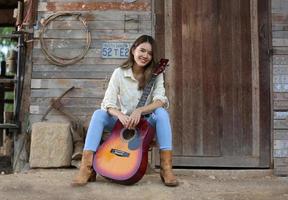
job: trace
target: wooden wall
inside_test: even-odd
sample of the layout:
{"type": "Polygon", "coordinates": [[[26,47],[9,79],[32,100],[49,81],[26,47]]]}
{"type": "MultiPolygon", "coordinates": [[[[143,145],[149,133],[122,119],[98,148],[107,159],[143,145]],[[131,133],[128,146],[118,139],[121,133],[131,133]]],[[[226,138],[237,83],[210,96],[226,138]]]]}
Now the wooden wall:
{"type": "Polygon", "coordinates": [[[272,14],[272,37],[273,55],[272,59],[273,65],[273,93],[274,125],[274,149],[273,153],[274,157],[274,168],[275,174],[280,175],[288,175],[288,0],[271,0],[272,14]]]}
{"type": "MultiPolygon", "coordinates": [[[[76,87],[62,99],[66,111],[70,112],[83,120],[88,121],[93,111],[99,107],[107,85],[107,82],[113,70],[124,61],[124,59],[110,58],[101,58],[101,44],[104,42],[127,42],[131,43],[139,36],[143,34],[153,35],[151,11],[152,7],[152,0],[138,0],[132,3],[126,3],[122,0],[91,0],[87,1],[71,0],[40,0],[38,4],[38,11],[37,24],[34,31],[35,40],[33,54],[33,65],[31,85],[31,94],[30,119],[32,123],[39,121],[49,105],[49,102],[51,98],[60,96],[63,92],[72,86],[76,87]],[[84,59],[75,64],[63,67],[54,65],[49,63],[42,52],[39,40],[39,33],[42,27],[41,23],[51,14],[61,12],[75,12],[80,13],[86,19],[92,38],[90,49],[84,59]]],[[[83,24],[74,18],[60,18],[50,23],[49,29],[44,36],[45,42],[50,50],[58,56],[63,56],[72,57],[79,54],[85,46],[85,42],[86,36],[83,31],[83,24]]],[[[68,119],[53,109],[46,118],[50,121],[55,121],[60,122],[65,121],[68,119]]]]}
{"type": "MultiPolygon", "coordinates": [[[[105,91],[107,82],[114,68],[124,61],[121,59],[105,59],[101,58],[101,44],[104,42],[131,42],[142,34],[154,34],[154,21],[152,16],[153,4],[153,0],[138,0],[133,3],[126,3],[122,0],[90,0],[85,2],[78,0],[40,0],[38,6],[38,15],[37,24],[35,27],[35,38],[33,54],[33,67],[31,79],[31,93],[30,118],[32,123],[40,120],[48,106],[51,98],[59,96],[63,92],[71,86],[77,87],[63,98],[63,102],[67,110],[84,120],[88,119],[94,110],[100,106],[100,103],[105,91]],[[39,31],[41,28],[41,21],[50,15],[58,12],[80,12],[86,20],[92,36],[92,41],[90,49],[88,53],[83,60],[73,65],[62,67],[51,64],[46,60],[41,50],[39,39],[39,31]]],[[[271,0],[272,34],[273,55],[272,59],[273,65],[273,93],[274,127],[273,135],[274,149],[273,153],[275,173],[281,175],[288,174],[288,11],[288,0],[271,0]]],[[[60,55],[72,56],[78,53],[85,43],[83,41],[84,36],[80,29],[82,28],[81,24],[68,20],[68,22],[55,22],[53,26],[54,32],[46,40],[51,47],[60,55]]],[[[47,117],[49,121],[66,121],[67,119],[53,109],[47,117]]]]}

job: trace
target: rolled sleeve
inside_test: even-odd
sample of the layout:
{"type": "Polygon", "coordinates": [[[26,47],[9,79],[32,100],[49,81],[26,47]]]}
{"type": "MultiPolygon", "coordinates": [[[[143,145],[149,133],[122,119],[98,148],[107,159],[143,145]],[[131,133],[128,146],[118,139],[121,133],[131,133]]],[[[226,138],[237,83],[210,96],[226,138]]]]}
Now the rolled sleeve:
{"type": "Polygon", "coordinates": [[[164,74],[160,74],[156,79],[154,86],[154,89],[152,93],[152,99],[153,101],[160,100],[165,104],[164,107],[167,108],[169,107],[169,101],[165,94],[164,80],[163,75],[164,74]]]}
{"type": "Polygon", "coordinates": [[[119,109],[121,108],[117,105],[120,103],[118,103],[119,85],[119,79],[118,75],[119,71],[118,69],[119,68],[115,69],[111,77],[106,91],[102,102],[101,105],[101,109],[106,110],[106,112],[108,108],[112,108],[119,109]]]}

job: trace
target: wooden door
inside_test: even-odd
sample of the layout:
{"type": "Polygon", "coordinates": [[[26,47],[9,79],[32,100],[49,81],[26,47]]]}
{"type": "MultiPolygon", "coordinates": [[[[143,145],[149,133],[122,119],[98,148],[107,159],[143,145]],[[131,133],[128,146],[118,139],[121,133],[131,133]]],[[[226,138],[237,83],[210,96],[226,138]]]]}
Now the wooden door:
{"type": "MultiPolygon", "coordinates": [[[[228,167],[261,168],[270,167],[270,102],[269,37],[269,5],[268,0],[211,0],[169,0],[156,3],[155,9],[157,20],[155,33],[161,47],[166,51],[161,53],[171,60],[169,69],[166,74],[166,87],[170,102],[170,112],[173,129],[174,151],[173,166],[228,167]]],[[[159,159],[155,159],[156,164],[159,164],[159,159]]]]}

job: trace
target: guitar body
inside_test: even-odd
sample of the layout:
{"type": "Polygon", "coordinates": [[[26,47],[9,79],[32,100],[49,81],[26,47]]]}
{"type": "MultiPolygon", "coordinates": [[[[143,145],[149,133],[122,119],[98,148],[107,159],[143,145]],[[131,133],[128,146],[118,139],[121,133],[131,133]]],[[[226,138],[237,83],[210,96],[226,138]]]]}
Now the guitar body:
{"type": "Polygon", "coordinates": [[[137,126],[135,130],[131,130],[125,129],[120,121],[118,120],[115,125],[110,135],[106,141],[99,147],[94,156],[93,161],[93,167],[96,172],[101,175],[115,182],[128,185],[133,184],[137,182],[142,178],[146,171],[148,160],[148,155],[149,145],[154,136],[155,132],[154,128],[144,119],[142,118],[137,126]]]}

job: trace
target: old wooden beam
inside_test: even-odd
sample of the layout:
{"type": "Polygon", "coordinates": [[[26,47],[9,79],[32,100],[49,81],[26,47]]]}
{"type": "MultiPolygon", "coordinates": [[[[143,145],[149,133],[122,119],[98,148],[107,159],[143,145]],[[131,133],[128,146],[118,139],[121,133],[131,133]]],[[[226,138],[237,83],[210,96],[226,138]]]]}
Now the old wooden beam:
{"type": "Polygon", "coordinates": [[[116,2],[110,3],[112,2],[75,2],[65,3],[55,2],[39,3],[38,9],[40,9],[37,11],[83,11],[92,10],[90,11],[97,10],[124,10],[131,11],[129,10],[147,11],[151,10],[151,6],[150,1],[144,0],[141,1],[133,3],[116,2]]]}

